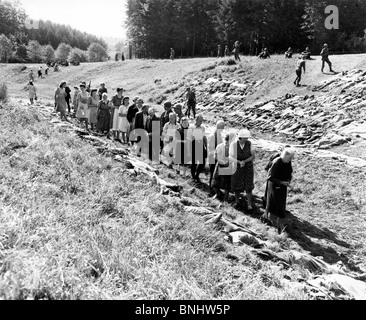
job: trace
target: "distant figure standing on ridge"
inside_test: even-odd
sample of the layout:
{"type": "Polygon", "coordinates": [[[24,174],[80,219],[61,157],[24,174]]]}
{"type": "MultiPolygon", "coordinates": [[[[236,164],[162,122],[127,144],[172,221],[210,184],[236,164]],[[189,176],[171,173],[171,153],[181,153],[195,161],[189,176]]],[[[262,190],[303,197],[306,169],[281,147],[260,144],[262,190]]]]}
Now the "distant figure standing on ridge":
{"type": "Polygon", "coordinates": [[[239,54],[240,50],[240,45],[239,41],[236,41],[234,45],[234,50],[235,60],[240,61],[241,61],[240,58],[239,54]]]}
{"type": "Polygon", "coordinates": [[[321,72],[324,72],[324,67],[326,62],[329,66],[330,72],[335,72],[332,69],[332,64],[329,59],[329,49],[327,44],[324,44],[323,48],[320,54],[321,54],[322,58],[322,67],[321,72]]]}
{"type": "Polygon", "coordinates": [[[170,55],[170,59],[173,60],[175,59],[175,52],[173,48],[171,48],[170,55]]]}
{"type": "Polygon", "coordinates": [[[218,49],[217,58],[220,58],[222,56],[221,51],[221,45],[218,45],[218,49]]]}
{"type": "Polygon", "coordinates": [[[230,56],[230,54],[228,46],[226,45],[225,47],[224,54],[226,57],[230,56]]]}
{"type": "Polygon", "coordinates": [[[294,82],[294,84],[298,87],[300,87],[300,83],[302,74],[302,69],[304,69],[304,74],[305,72],[305,57],[303,56],[301,56],[297,62],[296,65],[295,71],[297,76],[294,82]]]}

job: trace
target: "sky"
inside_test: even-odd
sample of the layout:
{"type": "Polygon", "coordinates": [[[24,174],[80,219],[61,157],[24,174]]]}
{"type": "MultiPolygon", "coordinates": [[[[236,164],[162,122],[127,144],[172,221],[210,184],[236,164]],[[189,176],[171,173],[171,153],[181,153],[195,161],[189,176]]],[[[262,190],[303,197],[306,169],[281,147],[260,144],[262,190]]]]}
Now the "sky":
{"type": "Polygon", "coordinates": [[[69,25],[73,28],[101,37],[125,38],[125,29],[122,25],[125,18],[125,12],[126,0],[60,0],[20,0],[21,5],[25,10],[28,16],[33,19],[49,20],[55,23],[69,25]]]}

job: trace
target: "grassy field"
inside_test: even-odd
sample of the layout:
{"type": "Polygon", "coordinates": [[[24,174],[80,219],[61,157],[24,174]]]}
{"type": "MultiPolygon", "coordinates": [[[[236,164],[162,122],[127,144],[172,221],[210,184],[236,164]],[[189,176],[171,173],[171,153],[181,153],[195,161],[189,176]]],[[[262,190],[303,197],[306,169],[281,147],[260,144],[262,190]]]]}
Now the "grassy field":
{"type": "MultiPolygon", "coordinates": [[[[17,65],[0,65],[0,76],[5,78],[13,102],[0,108],[0,188],[0,298],[7,299],[262,299],[311,299],[307,291],[296,285],[298,278],[307,278],[307,272],[301,267],[284,268],[275,263],[259,259],[248,245],[236,246],[226,241],[223,231],[205,223],[200,216],[187,212],[178,198],[161,196],[159,187],[143,176],[131,175],[124,165],[98,153],[94,147],[61,129],[57,129],[41,116],[37,107],[29,107],[19,104],[16,100],[27,98],[27,93],[21,90],[27,80],[27,72],[17,72],[17,65]]],[[[260,223],[260,198],[264,192],[266,173],[263,169],[270,155],[266,150],[258,150],[255,168],[255,181],[256,211],[250,216],[226,206],[218,208],[219,202],[208,197],[207,190],[194,188],[190,181],[159,165],[162,179],[180,184],[184,187],[183,195],[199,202],[203,206],[214,208],[264,236],[272,250],[291,249],[323,257],[324,261],[333,264],[341,260],[352,271],[366,270],[366,242],[364,237],[366,206],[366,171],[349,167],[333,159],[319,159],[304,155],[294,160],[295,191],[289,193],[288,208],[290,212],[289,227],[286,233],[278,235],[275,229],[260,223]]],[[[225,72],[225,60],[219,67],[215,58],[169,61],[144,61],[110,62],[103,64],[86,64],[79,67],[69,67],[36,82],[42,102],[50,102],[55,88],[63,78],[72,85],[89,80],[94,84],[104,81],[111,90],[122,84],[129,96],[140,95],[156,107],[165,99],[175,99],[182,93],[187,84],[216,72],[225,72]],[[154,85],[155,78],[163,79],[161,85],[154,85]]],[[[293,61],[274,56],[270,62],[244,57],[237,68],[255,80],[267,78],[270,84],[259,88],[247,101],[251,103],[297,90],[306,92],[309,88],[297,89],[289,85],[293,76],[293,61]]],[[[337,69],[363,68],[364,55],[356,56],[332,57],[337,69]]],[[[329,76],[319,73],[317,61],[310,61],[307,78],[316,84],[329,76]]]]}

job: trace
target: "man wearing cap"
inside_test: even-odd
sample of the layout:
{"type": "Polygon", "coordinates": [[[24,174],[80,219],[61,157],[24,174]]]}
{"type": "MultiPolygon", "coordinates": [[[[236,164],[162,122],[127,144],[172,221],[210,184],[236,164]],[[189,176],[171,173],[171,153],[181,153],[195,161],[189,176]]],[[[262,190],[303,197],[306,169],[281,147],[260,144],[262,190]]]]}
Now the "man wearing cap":
{"type": "Polygon", "coordinates": [[[248,211],[252,210],[252,192],[254,188],[254,168],[253,161],[255,158],[255,151],[252,143],[248,140],[251,136],[250,131],[246,129],[239,130],[238,140],[234,141],[230,146],[229,152],[230,160],[233,164],[233,174],[231,184],[231,189],[235,194],[236,202],[234,205],[236,209],[240,209],[240,194],[245,191],[247,195],[248,211]]]}
{"type": "Polygon", "coordinates": [[[105,88],[105,83],[101,83],[99,90],[98,88],[98,93],[101,101],[102,99],[103,92],[104,93],[108,93],[108,91],[106,87],[105,88]]]}
{"type": "Polygon", "coordinates": [[[192,179],[199,183],[201,183],[199,176],[202,172],[204,170],[207,156],[207,138],[205,129],[202,125],[204,120],[202,115],[198,115],[195,124],[188,129],[187,137],[189,148],[189,154],[192,155],[192,160],[191,171],[192,179]]]}
{"type": "Polygon", "coordinates": [[[217,146],[223,143],[222,134],[222,133],[225,128],[225,123],[223,120],[219,120],[216,125],[216,130],[209,136],[208,141],[208,162],[210,169],[210,178],[209,183],[210,189],[212,186],[212,181],[217,162],[217,160],[215,156],[217,146]]]}

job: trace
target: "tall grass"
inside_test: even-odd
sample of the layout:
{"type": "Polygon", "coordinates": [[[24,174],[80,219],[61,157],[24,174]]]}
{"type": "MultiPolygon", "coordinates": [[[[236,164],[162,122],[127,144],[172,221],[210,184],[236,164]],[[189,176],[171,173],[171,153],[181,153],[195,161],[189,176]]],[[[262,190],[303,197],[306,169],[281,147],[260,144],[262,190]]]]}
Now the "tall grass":
{"type": "Polygon", "coordinates": [[[0,160],[2,164],[0,170],[0,298],[7,299],[306,299],[305,293],[298,289],[289,289],[281,280],[282,276],[273,274],[269,265],[263,263],[245,247],[235,249],[225,242],[223,234],[210,226],[205,225],[199,217],[187,213],[178,198],[167,198],[159,194],[160,189],[143,176],[135,177],[123,171],[123,164],[114,163],[112,159],[99,155],[95,149],[68,133],[54,129],[50,124],[40,121],[35,110],[6,105],[0,112],[0,160]],[[238,250],[245,259],[234,262],[226,257],[238,250]]]}
{"type": "Polygon", "coordinates": [[[0,82],[0,103],[4,103],[8,102],[8,89],[6,83],[2,82],[0,82]]]}

